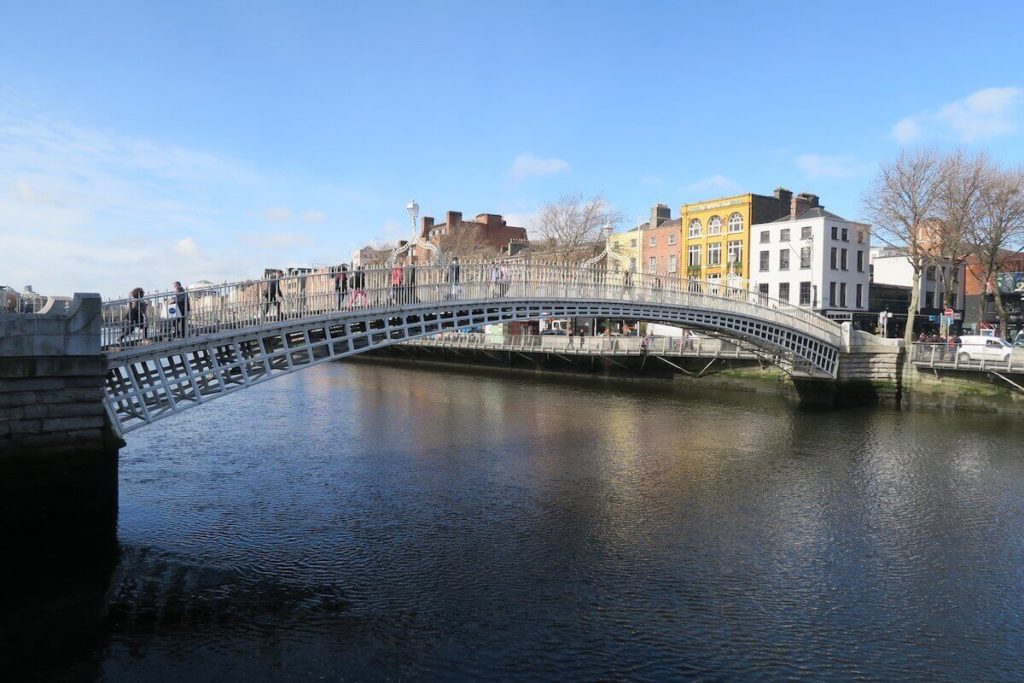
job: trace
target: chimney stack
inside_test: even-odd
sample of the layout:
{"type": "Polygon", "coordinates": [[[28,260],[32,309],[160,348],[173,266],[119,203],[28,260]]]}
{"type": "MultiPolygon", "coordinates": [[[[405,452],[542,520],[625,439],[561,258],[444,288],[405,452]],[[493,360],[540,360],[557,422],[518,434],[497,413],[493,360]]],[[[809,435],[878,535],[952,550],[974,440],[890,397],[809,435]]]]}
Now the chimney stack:
{"type": "Polygon", "coordinates": [[[434,218],[429,216],[423,216],[422,219],[421,237],[425,239],[429,239],[429,234],[434,225],[434,218]]]}
{"type": "Polygon", "coordinates": [[[462,213],[455,211],[448,211],[446,214],[446,219],[447,225],[449,230],[451,230],[460,223],[462,222],[462,213]]]}
{"type": "Polygon", "coordinates": [[[652,208],[651,213],[650,228],[655,228],[663,223],[671,220],[671,210],[667,205],[661,204],[655,204],[652,208]]]}
{"type": "Polygon", "coordinates": [[[803,212],[811,208],[819,207],[819,196],[809,193],[801,193],[792,198],[791,203],[790,218],[794,219],[803,212]]]}
{"type": "Polygon", "coordinates": [[[790,213],[792,208],[791,204],[792,196],[792,192],[780,186],[774,190],[774,197],[778,200],[777,204],[778,208],[778,217],[782,217],[790,213]]]}

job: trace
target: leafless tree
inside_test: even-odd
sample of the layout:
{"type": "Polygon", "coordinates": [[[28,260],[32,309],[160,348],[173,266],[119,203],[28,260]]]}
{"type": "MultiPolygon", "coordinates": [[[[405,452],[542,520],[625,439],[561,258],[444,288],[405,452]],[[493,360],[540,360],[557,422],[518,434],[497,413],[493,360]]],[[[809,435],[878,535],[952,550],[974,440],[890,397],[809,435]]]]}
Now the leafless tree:
{"type": "Polygon", "coordinates": [[[920,276],[928,261],[929,238],[926,224],[934,218],[941,175],[941,160],[935,152],[928,150],[903,152],[894,162],[882,165],[863,199],[864,206],[875,227],[873,234],[885,243],[906,248],[906,255],[914,274],[904,339],[908,349],[913,340],[913,325],[920,298],[920,276]]]}
{"type": "Polygon", "coordinates": [[[601,230],[607,225],[614,226],[621,221],[621,214],[609,206],[606,200],[599,194],[587,200],[582,194],[565,194],[557,200],[542,207],[532,227],[543,243],[542,250],[558,255],[562,261],[573,262],[591,255],[599,241],[601,230]]]}
{"type": "Polygon", "coordinates": [[[485,241],[480,223],[463,221],[448,227],[447,232],[439,239],[439,248],[449,257],[458,257],[463,260],[480,260],[493,258],[499,251],[485,241]]]}
{"type": "Polygon", "coordinates": [[[985,153],[969,154],[961,149],[942,158],[937,188],[935,211],[936,219],[928,224],[926,239],[922,245],[926,250],[931,264],[939,274],[943,287],[943,306],[950,309],[953,305],[954,279],[961,266],[974,251],[973,244],[974,232],[981,219],[984,191],[991,174],[991,162],[985,153]]]}
{"type": "Polygon", "coordinates": [[[981,199],[981,218],[972,233],[972,241],[979,268],[976,274],[981,284],[982,294],[979,313],[979,321],[984,319],[986,290],[991,287],[1000,324],[1000,335],[1005,338],[1007,334],[1008,313],[1003,303],[999,286],[998,277],[1007,261],[1017,256],[1024,248],[1024,168],[1019,167],[1012,169],[993,168],[988,172],[981,199]]]}

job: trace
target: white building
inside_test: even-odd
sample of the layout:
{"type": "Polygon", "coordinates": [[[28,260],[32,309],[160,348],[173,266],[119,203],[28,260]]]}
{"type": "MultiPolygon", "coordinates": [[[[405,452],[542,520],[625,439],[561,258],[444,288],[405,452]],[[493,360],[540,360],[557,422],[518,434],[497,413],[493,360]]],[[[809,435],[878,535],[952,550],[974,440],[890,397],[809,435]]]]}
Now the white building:
{"type": "Polygon", "coordinates": [[[870,225],[847,220],[823,209],[815,195],[802,194],[794,198],[790,216],[751,227],[750,265],[750,287],[764,296],[803,306],[837,319],[848,319],[854,311],[868,311],[870,225]]]}
{"type": "MultiPolygon", "coordinates": [[[[906,248],[886,247],[871,248],[871,270],[873,283],[912,287],[914,276],[913,269],[906,255],[906,248]]],[[[919,274],[920,297],[917,313],[928,315],[937,315],[944,306],[945,279],[948,275],[951,265],[947,263],[939,267],[934,265],[928,266],[919,274]]],[[[965,264],[961,264],[952,275],[952,288],[951,307],[962,314],[965,298],[965,264]]]]}

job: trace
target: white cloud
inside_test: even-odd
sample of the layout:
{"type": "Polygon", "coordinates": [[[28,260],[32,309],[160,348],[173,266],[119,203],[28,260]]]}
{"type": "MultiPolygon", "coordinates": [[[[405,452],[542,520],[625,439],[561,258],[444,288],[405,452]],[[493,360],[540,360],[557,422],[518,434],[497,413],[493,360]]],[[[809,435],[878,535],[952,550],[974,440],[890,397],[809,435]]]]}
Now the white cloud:
{"type": "Polygon", "coordinates": [[[953,138],[960,142],[971,143],[1015,133],[1020,123],[1021,102],[1024,98],[1024,89],[1012,86],[981,89],[960,100],[948,103],[938,108],[903,118],[892,128],[891,135],[900,144],[909,144],[926,137],[953,138]]]}
{"type": "Polygon", "coordinates": [[[552,175],[570,171],[569,163],[556,157],[542,158],[528,152],[517,156],[512,163],[509,173],[515,181],[520,181],[530,177],[552,175]]]}
{"type": "Polygon", "coordinates": [[[290,222],[292,217],[289,209],[285,207],[269,207],[264,212],[264,220],[273,223],[283,223],[290,222]]]}
{"type": "Polygon", "coordinates": [[[855,157],[848,155],[822,155],[809,153],[797,156],[794,161],[797,167],[812,178],[847,178],[857,176],[871,170],[872,166],[863,162],[858,161],[855,157]]]}
{"type": "Polygon", "coordinates": [[[715,192],[723,192],[727,193],[739,191],[740,187],[739,183],[721,174],[716,174],[700,180],[690,185],[686,189],[690,192],[698,193],[715,192]]]}
{"type": "Polygon", "coordinates": [[[311,237],[305,233],[301,233],[281,231],[274,232],[245,235],[244,240],[247,245],[252,247],[275,250],[292,248],[298,246],[310,245],[314,242],[311,237]]]}
{"type": "Polygon", "coordinates": [[[181,256],[191,258],[196,257],[199,253],[199,247],[195,240],[191,237],[186,237],[176,242],[174,246],[174,252],[181,256]]]}
{"type": "Polygon", "coordinates": [[[892,137],[898,142],[905,145],[915,143],[921,136],[921,128],[917,120],[913,117],[906,117],[897,123],[892,130],[892,137]]]}
{"type": "Polygon", "coordinates": [[[326,253],[347,253],[352,235],[325,234],[320,222],[326,220],[326,211],[310,209],[287,217],[303,220],[302,236],[277,236],[263,240],[266,249],[238,249],[266,216],[264,210],[250,211],[272,194],[296,205],[310,205],[306,194],[343,196],[346,207],[373,194],[371,188],[325,187],[201,151],[77,125],[17,110],[10,101],[0,97],[0,278],[20,286],[31,284],[45,294],[68,294],[78,291],[99,291],[105,296],[122,295],[137,285],[149,291],[166,291],[172,281],[235,280],[260,272],[277,256],[273,249],[295,248],[286,256],[297,264],[308,263],[312,255],[303,245],[315,245],[326,253]]]}

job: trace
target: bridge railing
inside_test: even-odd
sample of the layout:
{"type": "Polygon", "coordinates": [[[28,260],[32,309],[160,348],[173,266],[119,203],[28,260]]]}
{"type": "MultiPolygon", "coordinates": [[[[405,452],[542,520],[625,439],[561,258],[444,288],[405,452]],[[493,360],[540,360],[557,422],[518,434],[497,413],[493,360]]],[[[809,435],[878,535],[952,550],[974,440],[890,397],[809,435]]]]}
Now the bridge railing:
{"type": "Polygon", "coordinates": [[[366,269],[346,272],[347,284],[344,288],[333,269],[281,277],[193,287],[179,292],[171,291],[107,301],[103,308],[103,347],[109,351],[142,344],[180,339],[358,309],[401,310],[413,305],[465,301],[501,302],[510,299],[565,301],[594,300],[680,306],[747,315],[790,327],[832,344],[838,344],[840,325],[809,310],[746,290],[703,280],[523,261],[494,264],[486,262],[462,263],[456,271],[453,265],[366,269]]]}
{"type": "Polygon", "coordinates": [[[500,336],[469,332],[446,332],[437,335],[408,341],[408,345],[437,348],[490,350],[587,355],[641,355],[645,353],[652,355],[711,357],[756,358],[755,354],[734,343],[722,339],[699,336],[690,337],[650,336],[646,337],[628,336],[609,336],[527,335],[508,335],[500,336]]]}

